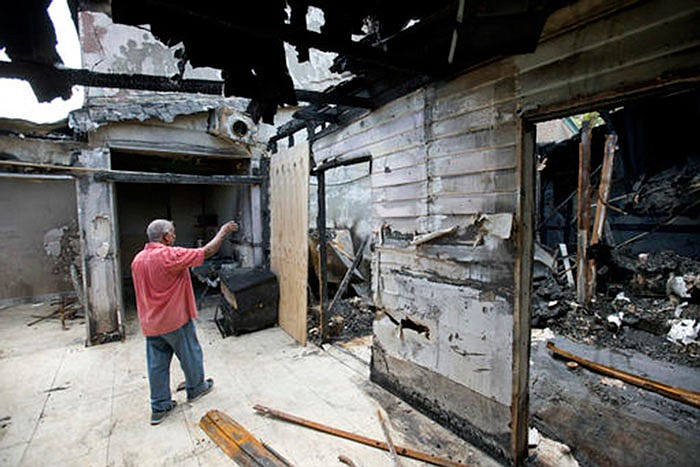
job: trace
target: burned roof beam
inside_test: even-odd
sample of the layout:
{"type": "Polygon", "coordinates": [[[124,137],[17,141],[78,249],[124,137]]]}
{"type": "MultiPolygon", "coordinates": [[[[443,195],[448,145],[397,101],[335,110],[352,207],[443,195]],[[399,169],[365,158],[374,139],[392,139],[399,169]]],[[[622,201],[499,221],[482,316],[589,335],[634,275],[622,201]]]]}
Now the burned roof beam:
{"type": "Polygon", "coordinates": [[[222,95],[223,82],[218,81],[187,79],[183,80],[160,76],[146,75],[138,75],[94,72],[82,69],[58,68],[53,66],[27,62],[0,62],[0,77],[22,79],[29,81],[40,79],[66,82],[75,85],[81,85],[91,87],[99,87],[159,91],[166,92],[178,92],[222,95]]]}
{"type": "Polygon", "coordinates": [[[293,118],[293,119],[286,123],[282,125],[277,129],[277,133],[268,140],[267,149],[273,152],[276,152],[276,141],[280,140],[293,135],[299,131],[307,128],[308,126],[306,121],[293,118]]]}
{"type": "Polygon", "coordinates": [[[339,158],[333,158],[325,161],[311,170],[311,174],[314,175],[338,167],[354,165],[365,162],[372,162],[372,154],[368,152],[354,157],[345,159],[339,158]]]}
{"type": "MultiPolygon", "coordinates": [[[[53,66],[28,62],[0,62],[0,77],[23,79],[29,81],[36,79],[44,79],[91,87],[99,87],[167,92],[197,93],[222,96],[223,81],[191,79],[180,79],[161,76],[133,74],[101,73],[83,69],[59,68],[53,66]]],[[[298,100],[318,104],[331,104],[368,109],[375,108],[374,102],[367,98],[306,90],[295,90],[295,94],[298,100]]],[[[238,97],[250,98],[252,95],[242,95],[238,92],[238,97]]]]}
{"type": "Polygon", "coordinates": [[[323,112],[324,109],[314,105],[310,106],[304,107],[294,113],[293,118],[301,120],[321,122],[337,123],[339,120],[337,110],[332,112],[323,112]]]}
{"type": "Polygon", "coordinates": [[[300,31],[290,26],[284,26],[277,28],[271,28],[235,23],[185,7],[171,4],[161,0],[144,0],[144,3],[152,5],[171,13],[180,15],[184,18],[196,19],[214,25],[243,33],[253,38],[279,40],[307,48],[312,48],[326,52],[332,52],[353,57],[357,60],[368,63],[380,68],[415,74],[431,74],[432,69],[419,69],[405,65],[407,60],[389,55],[381,48],[369,46],[349,39],[339,39],[333,36],[309,31],[300,31]]]}
{"type": "Polygon", "coordinates": [[[349,95],[344,95],[336,93],[327,93],[305,90],[295,90],[295,93],[298,100],[308,102],[315,104],[333,104],[342,106],[368,109],[372,109],[376,108],[375,102],[368,98],[349,95]]]}
{"type": "Polygon", "coordinates": [[[17,170],[31,170],[33,174],[57,174],[78,177],[92,174],[96,180],[105,182],[138,183],[187,184],[230,185],[260,185],[266,182],[266,177],[259,175],[199,175],[193,174],[141,172],[117,170],[102,170],[88,167],[74,166],[61,166],[57,165],[0,160],[0,166],[5,166],[17,170]]]}
{"type": "Polygon", "coordinates": [[[226,185],[259,185],[263,183],[263,177],[251,175],[202,175],[163,173],[137,172],[119,171],[103,171],[94,173],[94,180],[104,182],[135,183],[185,184],[226,185]]]}

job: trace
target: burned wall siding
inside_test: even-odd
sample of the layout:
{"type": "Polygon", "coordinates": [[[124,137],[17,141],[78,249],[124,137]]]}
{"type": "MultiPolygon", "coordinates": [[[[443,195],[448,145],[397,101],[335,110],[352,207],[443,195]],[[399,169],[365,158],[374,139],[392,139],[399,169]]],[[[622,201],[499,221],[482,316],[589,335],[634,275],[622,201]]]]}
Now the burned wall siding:
{"type": "Polygon", "coordinates": [[[509,429],[500,422],[508,418],[510,409],[497,402],[482,396],[461,384],[402,358],[397,358],[383,351],[382,341],[375,339],[372,349],[371,369],[371,379],[394,393],[435,420],[474,444],[502,459],[508,455],[504,448],[509,442],[509,429]],[[470,421],[482,418],[482,429],[476,429],[470,421]]]}
{"type": "MultiPolygon", "coordinates": [[[[535,53],[515,57],[515,63],[518,69],[519,93],[519,108],[526,112],[573,113],[577,110],[589,108],[594,103],[598,106],[619,100],[624,93],[647,92],[667,86],[695,80],[700,72],[700,54],[698,50],[700,35],[697,25],[700,20],[700,6],[692,0],[679,0],[674,2],[652,1],[616,11],[595,21],[586,18],[587,8],[595,8],[595,2],[580,2],[555,12],[547,23],[553,25],[564,24],[567,18],[577,18],[581,25],[565,33],[550,31],[539,44],[535,53]]],[[[554,26],[546,27],[545,32],[554,26]]]]}
{"type": "Polygon", "coordinates": [[[507,60],[502,63],[473,72],[456,80],[461,84],[453,83],[437,87],[430,111],[432,117],[428,131],[427,152],[429,180],[429,207],[433,230],[469,222],[469,217],[481,213],[514,213],[516,208],[515,151],[516,133],[515,83],[512,65],[507,60]]]}
{"type": "Polygon", "coordinates": [[[421,90],[404,98],[391,103],[338,132],[316,141],[313,146],[315,160],[319,162],[331,157],[350,158],[368,153],[372,155],[371,189],[373,230],[377,231],[380,226],[375,222],[385,222],[395,227],[400,225],[404,231],[421,231],[425,220],[424,200],[427,190],[423,137],[423,109],[424,95],[421,90]]]}
{"type": "Polygon", "coordinates": [[[398,395],[423,402],[421,408],[456,432],[502,459],[509,458],[511,387],[512,374],[513,280],[513,259],[515,246],[510,236],[512,214],[503,213],[494,217],[506,219],[505,239],[488,233],[465,234],[459,239],[442,239],[413,247],[408,240],[384,239],[382,245],[378,246],[374,273],[379,277],[375,297],[385,316],[375,322],[375,338],[373,351],[388,363],[379,366],[373,358],[372,379],[382,383],[398,395]],[[471,409],[465,410],[449,401],[445,392],[445,380],[450,380],[451,392],[461,386],[463,391],[459,399],[471,409]],[[406,387],[414,370],[428,377],[418,386],[406,387]]]}
{"type": "Polygon", "coordinates": [[[416,402],[425,411],[504,460],[508,455],[512,371],[513,245],[511,230],[515,204],[515,79],[501,79],[502,64],[496,68],[465,79],[460,87],[449,83],[428,87],[382,108],[345,129],[314,144],[314,155],[318,161],[328,157],[347,157],[367,151],[372,154],[372,223],[376,238],[373,274],[375,299],[384,316],[376,321],[372,378],[403,397],[416,402]],[[482,213],[500,214],[507,221],[503,238],[489,234],[482,213]],[[457,227],[459,232],[422,245],[411,245],[413,236],[451,227],[457,227]],[[474,89],[466,92],[462,86],[467,80],[474,89]],[[471,408],[467,412],[451,401],[456,401],[471,408]],[[423,376],[417,385],[411,374],[415,373],[423,376]]]}
{"type": "MultiPolygon", "coordinates": [[[[445,419],[449,427],[469,438],[501,459],[509,458],[511,386],[512,372],[513,285],[514,243],[510,233],[516,205],[515,160],[515,91],[512,77],[503,79],[500,74],[512,66],[500,65],[461,78],[461,87],[448,82],[425,91],[423,136],[426,196],[422,199],[425,221],[419,234],[458,226],[462,235],[448,235],[425,245],[400,247],[398,251],[386,240],[378,249],[377,273],[380,282],[377,298],[389,314],[398,314],[399,329],[404,318],[429,327],[433,336],[423,340],[420,353],[415,351],[415,343],[384,320],[377,322],[376,335],[380,352],[393,358],[428,369],[436,386],[424,384],[421,396],[427,399],[442,389],[440,381],[447,379],[464,387],[463,401],[468,400],[471,410],[464,411],[445,402],[424,407],[438,420],[445,419]],[[505,219],[504,234],[491,235],[483,222],[482,213],[492,214],[495,228],[496,219],[505,219]],[[433,319],[417,310],[432,310],[433,319]]],[[[372,368],[373,379],[407,377],[390,368],[387,374],[377,366],[372,368]]],[[[405,388],[393,387],[394,392],[403,393],[405,388]]]]}
{"type": "MultiPolygon", "coordinates": [[[[76,183],[79,226],[82,248],[83,291],[86,307],[88,343],[93,344],[106,342],[123,337],[121,292],[121,277],[119,272],[118,243],[118,229],[116,221],[114,184],[104,182],[97,182],[92,174],[87,174],[78,178],[76,183]]],[[[103,148],[81,151],[79,162],[82,166],[98,169],[110,169],[109,152],[103,148]]]]}
{"type": "Polygon", "coordinates": [[[510,326],[512,302],[508,271],[484,252],[471,254],[460,251],[444,254],[450,248],[442,248],[440,254],[450,259],[436,258],[428,251],[412,254],[402,249],[395,250],[385,247],[382,251],[382,306],[390,317],[389,321],[398,322],[402,338],[392,339],[396,334],[396,326],[377,327],[377,336],[382,343],[386,352],[428,368],[434,368],[439,373],[482,394],[508,407],[510,403],[510,388],[501,382],[509,379],[511,374],[510,359],[502,356],[508,354],[510,344],[503,334],[510,326]],[[503,277],[498,278],[499,269],[503,277]]]}

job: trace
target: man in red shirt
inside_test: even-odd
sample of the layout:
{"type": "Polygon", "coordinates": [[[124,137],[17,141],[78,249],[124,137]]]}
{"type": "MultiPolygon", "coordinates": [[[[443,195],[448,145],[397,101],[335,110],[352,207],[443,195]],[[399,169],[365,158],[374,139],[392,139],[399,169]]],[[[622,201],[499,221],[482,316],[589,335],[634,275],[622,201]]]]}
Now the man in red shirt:
{"type": "Polygon", "coordinates": [[[233,220],[223,225],[212,240],[202,248],[183,248],[173,246],[176,237],[174,224],[169,220],[157,219],[148,224],[147,233],[149,241],[133,260],[131,267],[136,297],[138,317],[143,333],[146,337],[147,362],[150,390],[151,412],[151,425],[158,425],[177,405],[176,400],[171,400],[170,379],[170,364],[174,353],[177,357],[184,372],[188,402],[195,401],[213,389],[213,379],[204,379],[203,355],[197,336],[193,319],[197,317],[197,312],[189,268],[202,265],[205,258],[213,256],[220,248],[225,238],[239,228],[233,220]]]}

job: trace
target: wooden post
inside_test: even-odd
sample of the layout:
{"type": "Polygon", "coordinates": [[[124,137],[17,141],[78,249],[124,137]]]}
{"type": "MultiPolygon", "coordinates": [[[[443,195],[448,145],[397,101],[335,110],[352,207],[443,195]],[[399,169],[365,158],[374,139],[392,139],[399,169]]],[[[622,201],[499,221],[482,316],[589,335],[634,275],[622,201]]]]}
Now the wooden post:
{"type": "Polygon", "coordinates": [[[591,131],[590,122],[586,120],[583,124],[581,131],[581,142],[579,146],[579,163],[577,203],[577,301],[582,304],[589,305],[591,297],[588,293],[589,289],[587,285],[591,279],[590,276],[590,270],[587,266],[586,253],[588,245],[590,226],[590,170],[591,148],[591,131]]]}
{"type": "Polygon", "coordinates": [[[328,328],[328,318],[326,310],[327,296],[327,261],[326,238],[326,210],[325,187],[325,171],[320,171],[316,173],[317,179],[317,193],[318,203],[317,226],[319,241],[318,239],[320,269],[319,288],[319,296],[320,300],[319,307],[320,317],[319,321],[322,340],[326,340],[328,328]]]}
{"type": "MultiPolygon", "coordinates": [[[[614,160],[617,138],[616,134],[607,135],[604,152],[604,156],[598,193],[595,216],[591,237],[590,244],[593,245],[598,243],[605,233],[605,229],[607,210],[607,204],[610,193],[610,188],[614,164],[614,160]]],[[[586,294],[589,299],[593,296],[596,286],[596,266],[594,261],[589,261],[587,265],[588,270],[587,274],[590,279],[586,282],[586,294]]]]}
{"type": "Polygon", "coordinates": [[[519,137],[516,152],[518,187],[518,198],[516,214],[516,223],[519,227],[516,232],[517,252],[514,271],[515,287],[513,326],[512,367],[511,438],[511,452],[513,459],[513,465],[522,465],[528,456],[529,404],[530,322],[532,299],[532,279],[534,251],[535,207],[535,173],[536,169],[535,150],[535,125],[520,118],[518,122],[519,137]]]}
{"type": "Polygon", "coordinates": [[[271,222],[270,199],[270,169],[271,163],[270,158],[263,157],[260,162],[260,174],[263,180],[260,189],[261,200],[260,201],[262,232],[262,245],[263,263],[264,267],[269,269],[271,264],[271,222]]]}
{"type": "Polygon", "coordinates": [[[598,190],[598,197],[596,206],[596,210],[591,239],[591,245],[598,243],[604,235],[604,231],[607,212],[607,204],[609,197],[614,163],[614,159],[617,141],[617,135],[611,134],[606,137],[603,165],[601,173],[601,178],[598,190]]]}

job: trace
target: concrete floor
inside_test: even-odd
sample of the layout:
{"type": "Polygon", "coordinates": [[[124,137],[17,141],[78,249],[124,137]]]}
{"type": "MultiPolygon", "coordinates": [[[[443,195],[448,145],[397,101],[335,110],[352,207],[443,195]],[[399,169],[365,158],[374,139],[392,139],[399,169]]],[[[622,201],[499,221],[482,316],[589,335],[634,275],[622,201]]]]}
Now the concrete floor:
{"type": "MultiPolygon", "coordinates": [[[[370,437],[384,439],[377,417],[377,408],[389,416],[394,443],[468,463],[473,466],[497,466],[496,462],[369,381],[369,353],[368,340],[343,347],[300,347],[278,327],[243,336],[222,339],[212,321],[213,309],[204,309],[198,321],[199,338],[204,350],[206,374],[216,380],[214,391],[195,403],[187,403],[184,392],[172,393],[180,405],[160,426],[150,427],[144,340],[133,317],[127,320],[127,341],[85,348],[85,327],[82,320],[69,321],[65,331],[56,319],[48,319],[29,327],[26,323],[53,310],[49,305],[24,305],[0,309],[0,466],[60,465],[65,466],[229,466],[234,464],[197,425],[201,417],[212,408],[226,413],[297,466],[339,466],[338,455],[345,454],[359,466],[393,466],[389,453],[255,414],[251,407],[257,403],[370,437]]],[[[184,379],[177,363],[172,364],[171,387],[184,379]]],[[[403,465],[408,467],[426,464],[404,458],[403,465]]]]}

